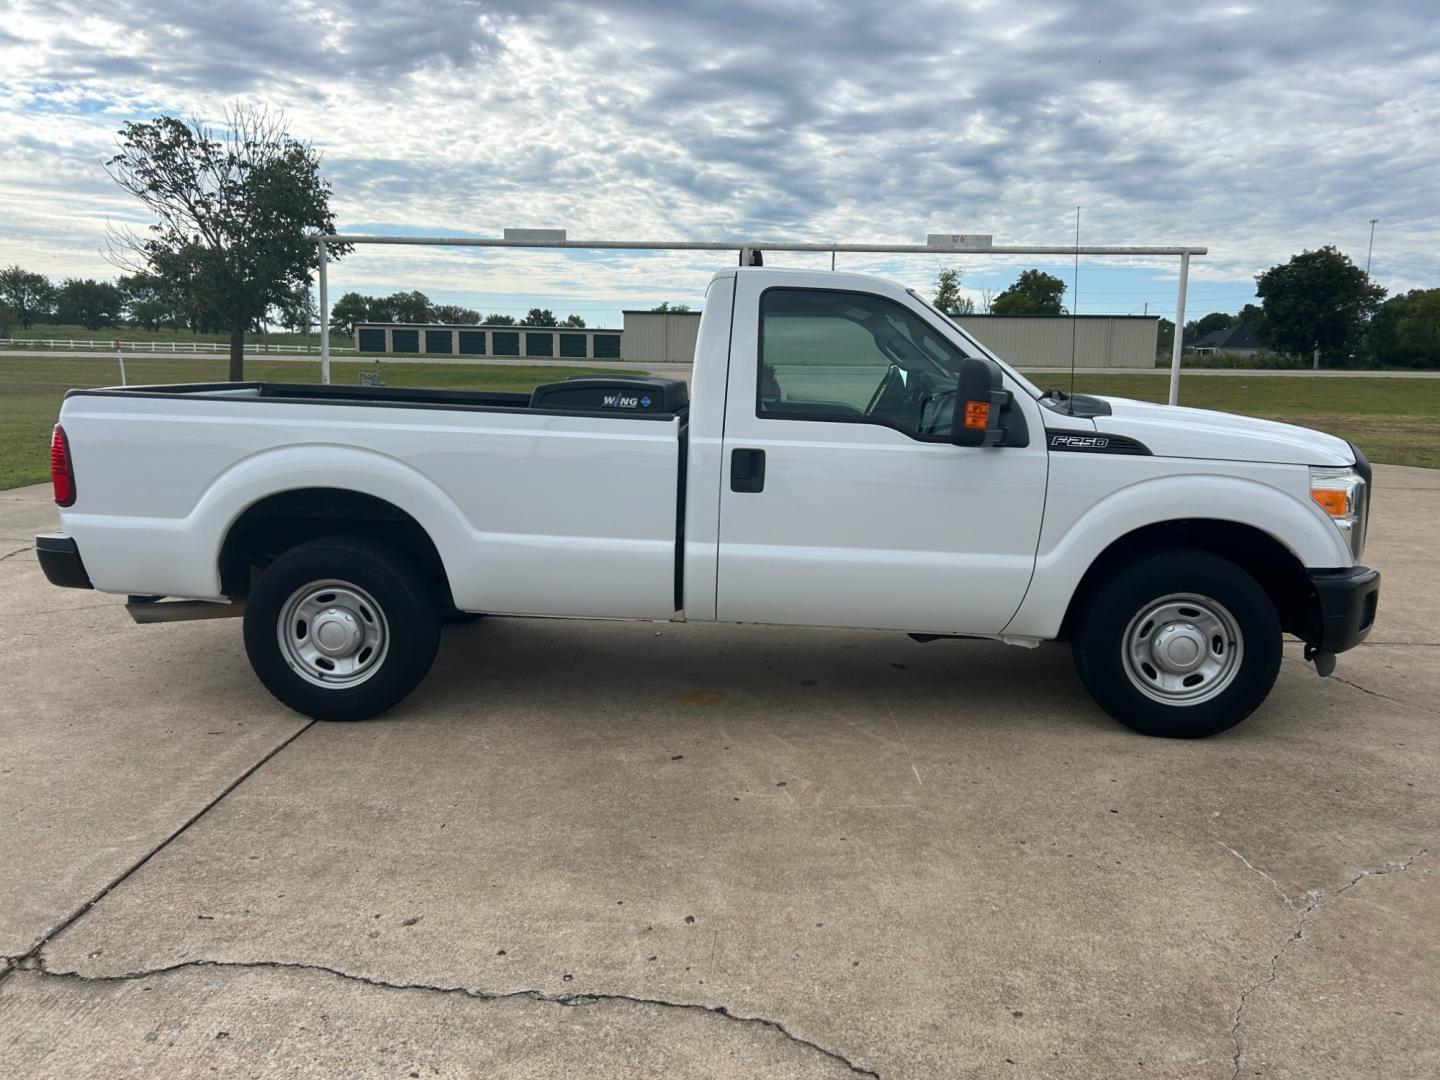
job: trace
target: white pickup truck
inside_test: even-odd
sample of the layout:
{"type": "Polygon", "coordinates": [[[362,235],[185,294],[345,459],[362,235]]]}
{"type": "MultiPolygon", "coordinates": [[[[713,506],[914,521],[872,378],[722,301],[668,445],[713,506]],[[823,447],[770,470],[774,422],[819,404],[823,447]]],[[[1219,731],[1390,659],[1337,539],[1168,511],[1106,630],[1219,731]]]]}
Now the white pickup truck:
{"type": "Polygon", "coordinates": [[[312,717],[347,721],[378,714],[410,694],[433,663],[442,620],[453,612],[663,621],[677,620],[896,630],[918,637],[988,637],[1021,646],[1068,640],[1080,677],[1101,707],[1143,734],[1198,738],[1236,725],[1265,699],[1278,674],[1283,631],[1302,638],[1322,675],[1371,629],[1380,575],[1360,565],[1372,472],[1357,448],[1328,434],[1234,415],[1040,390],[910,290],[867,275],[744,267],[718,273],[708,287],[690,387],[676,380],[598,376],[545,385],[528,394],[252,383],[71,390],[52,442],[52,468],[63,533],[36,538],[40,561],[51,582],[126,594],[139,622],[243,611],[245,645],[257,675],[281,702],[312,717]]]}

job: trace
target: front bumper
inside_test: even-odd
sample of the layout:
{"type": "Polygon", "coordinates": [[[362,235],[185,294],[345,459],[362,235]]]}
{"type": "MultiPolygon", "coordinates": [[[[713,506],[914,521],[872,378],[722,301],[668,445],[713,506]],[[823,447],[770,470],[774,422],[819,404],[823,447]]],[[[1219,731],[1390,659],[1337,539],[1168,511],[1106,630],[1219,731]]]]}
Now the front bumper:
{"type": "Polygon", "coordinates": [[[1380,581],[1379,571],[1363,566],[1329,570],[1308,571],[1313,597],[1305,627],[1300,635],[1316,652],[1337,653],[1356,647],[1369,633],[1376,615],[1380,581]]]}
{"type": "Polygon", "coordinates": [[[35,547],[39,563],[48,580],[54,585],[73,588],[93,588],[74,539],[62,534],[43,534],[36,537],[35,547]]]}

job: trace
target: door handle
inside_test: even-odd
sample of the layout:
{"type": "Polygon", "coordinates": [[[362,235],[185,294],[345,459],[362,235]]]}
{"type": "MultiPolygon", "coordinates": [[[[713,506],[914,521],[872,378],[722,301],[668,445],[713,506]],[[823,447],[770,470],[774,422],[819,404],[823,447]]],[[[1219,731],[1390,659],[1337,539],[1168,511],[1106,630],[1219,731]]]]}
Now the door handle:
{"type": "Polygon", "coordinates": [[[736,449],[732,451],[731,468],[731,490],[737,492],[756,493],[764,490],[766,456],[764,450],[756,449],[736,449]]]}

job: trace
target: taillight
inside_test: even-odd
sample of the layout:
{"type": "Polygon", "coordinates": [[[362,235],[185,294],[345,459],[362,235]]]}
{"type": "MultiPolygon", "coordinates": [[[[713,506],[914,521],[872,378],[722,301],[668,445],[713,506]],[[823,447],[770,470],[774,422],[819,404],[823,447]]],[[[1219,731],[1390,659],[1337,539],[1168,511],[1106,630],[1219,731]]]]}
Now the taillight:
{"type": "Polygon", "coordinates": [[[51,475],[55,502],[62,507],[69,507],[76,501],[76,487],[73,466],[70,455],[67,437],[61,425],[57,423],[53,429],[51,449],[51,475]]]}

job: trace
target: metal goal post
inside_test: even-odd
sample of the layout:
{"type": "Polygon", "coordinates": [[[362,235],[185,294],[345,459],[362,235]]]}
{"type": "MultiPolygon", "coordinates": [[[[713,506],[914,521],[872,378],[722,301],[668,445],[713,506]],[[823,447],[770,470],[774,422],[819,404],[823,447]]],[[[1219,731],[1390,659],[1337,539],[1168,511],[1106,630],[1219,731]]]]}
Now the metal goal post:
{"type": "Polygon", "coordinates": [[[505,229],[502,238],[470,238],[415,236],[387,236],[314,233],[311,237],[318,249],[318,298],[323,331],[321,335],[321,382],[330,383],[329,311],[327,274],[328,252],[330,245],[399,245],[546,249],[720,251],[736,252],[742,264],[751,264],[760,252],[783,252],[894,254],[964,254],[1128,257],[1179,257],[1180,263],[1171,358],[1168,404],[1177,405],[1190,256],[1204,256],[1209,248],[1196,246],[1104,246],[1082,245],[1033,246],[995,245],[991,234],[929,234],[925,244],[785,242],[571,240],[564,229],[505,229]]]}

